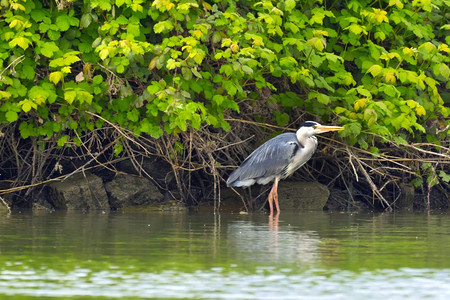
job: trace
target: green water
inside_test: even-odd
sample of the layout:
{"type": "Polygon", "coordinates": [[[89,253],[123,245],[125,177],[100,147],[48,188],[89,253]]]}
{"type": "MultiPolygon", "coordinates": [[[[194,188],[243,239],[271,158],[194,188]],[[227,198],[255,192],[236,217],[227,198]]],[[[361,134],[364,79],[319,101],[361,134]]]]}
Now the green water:
{"type": "Polygon", "coordinates": [[[152,298],[221,299],[450,299],[450,216],[446,213],[378,213],[328,213],[324,212],[292,213],[282,211],[278,220],[263,214],[161,213],[17,213],[0,215],[0,299],[129,299],[152,298]]]}

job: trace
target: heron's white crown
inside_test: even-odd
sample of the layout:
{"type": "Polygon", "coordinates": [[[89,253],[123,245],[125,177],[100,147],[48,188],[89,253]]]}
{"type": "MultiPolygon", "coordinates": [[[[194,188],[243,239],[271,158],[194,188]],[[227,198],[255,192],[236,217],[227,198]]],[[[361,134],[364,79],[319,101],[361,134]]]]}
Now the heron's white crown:
{"type": "Polygon", "coordinates": [[[308,138],[317,134],[319,134],[330,131],[339,131],[344,129],[343,127],[337,126],[325,126],[313,121],[307,121],[300,125],[300,126],[296,133],[297,139],[300,141],[305,138],[308,138]]]}

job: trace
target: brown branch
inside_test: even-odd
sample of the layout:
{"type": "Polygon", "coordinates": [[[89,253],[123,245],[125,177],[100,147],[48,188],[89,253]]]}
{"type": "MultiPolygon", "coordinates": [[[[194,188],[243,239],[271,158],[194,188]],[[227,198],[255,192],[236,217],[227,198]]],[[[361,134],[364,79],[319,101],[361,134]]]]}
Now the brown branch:
{"type": "Polygon", "coordinates": [[[9,214],[10,212],[11,214],[11,209],[7,202],[5,201],[3,197],[0,196],[0,199],[3,204],[6,208],[9,214]]]}

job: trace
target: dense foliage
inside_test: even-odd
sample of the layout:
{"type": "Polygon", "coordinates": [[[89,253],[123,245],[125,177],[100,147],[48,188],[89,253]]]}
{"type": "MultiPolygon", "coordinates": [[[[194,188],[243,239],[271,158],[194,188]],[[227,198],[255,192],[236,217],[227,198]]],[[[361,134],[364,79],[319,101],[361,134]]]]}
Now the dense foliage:
{"type": "MultiPolygon", "coordinates": [[[[60,0],[0,0],[0,127],[3,132],[11,125],[19,131],[22,139],[33,138],[43,150],[49,141],[54,141],[58,147],[81,146],[83,134],[102,128],[106,123],[129,130],[137,136],[145,134],[157,139],[164,135],[177,135],[191,128],[198,129],[203,125],[230,130],[229,114],[264,106],[273,110],[271,118],[261,120],[284,126],[295,120],[294,110],[304,111],[324,121],[335,121],[346,126],[341,135],[349,142],[376,154],[379,150],[374,140],[381,138],[399,143],[426,142],[441,145],[447,139],[449,127],[449,45],[448,0],[313,1],[309,0],[256,1],[178,0],[86,0],[82,1],[60,0]]],[[[118,138],[113,146],[118,156],[123,150],[123,138],[118,138]]],[[[448,179],[443,171],[441,179],[448,179]]]]}

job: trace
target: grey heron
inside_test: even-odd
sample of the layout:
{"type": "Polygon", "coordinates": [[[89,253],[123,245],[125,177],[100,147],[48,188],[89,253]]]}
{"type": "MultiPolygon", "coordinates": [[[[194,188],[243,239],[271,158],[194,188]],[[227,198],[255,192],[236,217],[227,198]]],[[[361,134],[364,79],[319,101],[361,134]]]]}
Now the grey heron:
{"type": "Polygon", "coordinates": [[[314,135],[330,131],[334,131],[343,130],[343,127],[335,126],[325,126],[313,121],[307,121],[300,125],[296,133],[283,133],[269,140],[260,146],[249,155],[238,168],[231,173],[227,181],[227,187],[247,187],[257,183],[263,185],[273,181],[273,185],[268,197],[269,206],[271,216],[273,213],[273,202],[275,202],[277,213],[280,212],[278,201],[278,194],[277,190],[280,179],[284,179],[289,176],[308,161],[312,156],[316,150],[318,143],[317,139],[314,135]]]}

